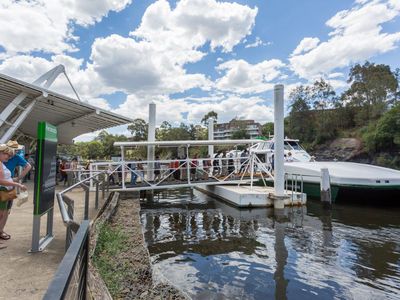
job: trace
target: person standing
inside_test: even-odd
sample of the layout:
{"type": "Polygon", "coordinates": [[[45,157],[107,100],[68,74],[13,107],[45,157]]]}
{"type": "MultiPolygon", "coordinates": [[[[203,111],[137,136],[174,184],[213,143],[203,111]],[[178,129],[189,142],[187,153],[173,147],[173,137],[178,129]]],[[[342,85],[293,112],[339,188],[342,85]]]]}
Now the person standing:
{"type": "Polygon", "coordinates": [[[60,174],[61,178],[60,180],[64,185],[65,186],[68,180],[67,172],[66,170],[68,169],[66,160],[64,159],[63,159],[59,166],[60,170],[60,174]]]}
{"type": "Polygon", "coordinates": [[[158,180],[156,179],[160,180],[162,179],[161,176],[161,165],[159,161],[159,156],[156,156],[156,161],[154,163],[154,181],[158,180]]]}
{"type": "MultiPolygon", "coordinates": [[[[138,177],[136,173],[136,162],[133,162],[128,165],[128,166],[131,172],[131,185],[136,185],[137,177],[138,177]]],[[[134,160],[136,160],[135,157],[134,160]]]]}
{"type": "MultiPolygon", "coordinates": [[[[4,144],[0,144],[0,182],[2,193],[7,196],[6,201],[0,201],[0,239],[5,240],[9,240],[12,236],[3,231],[4,230],[12,204],[12,202],[16,197],[15,187],[25,191],[27,188],[12,177],[13,174],[11,170],[6,166],[6,162],[10,161],[14,157],[15,157],[13,149],[4,144]],[[14,194],[9,192],[14,191],[14,194]]],[[[24,167],[24,170],[21,175],[25,176],[27,172],[24,167]]],[[[0,244],[0,249],[5,247],[0,244]]],[[[16,164],[10,164],[15,165],[16,164]]]]}

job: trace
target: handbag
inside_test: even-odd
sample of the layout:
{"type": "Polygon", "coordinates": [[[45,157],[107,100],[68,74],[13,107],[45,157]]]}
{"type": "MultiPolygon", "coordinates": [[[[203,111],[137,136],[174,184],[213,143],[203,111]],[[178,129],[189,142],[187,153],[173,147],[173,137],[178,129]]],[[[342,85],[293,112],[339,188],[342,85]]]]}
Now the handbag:
{"type": "Polygon", "coordinates": [[[13,200],[17,198],[17,193],[15,188],[13,189],[8,191],[2,190],[0,190],[0,201],[8,201],[13,200]]]}

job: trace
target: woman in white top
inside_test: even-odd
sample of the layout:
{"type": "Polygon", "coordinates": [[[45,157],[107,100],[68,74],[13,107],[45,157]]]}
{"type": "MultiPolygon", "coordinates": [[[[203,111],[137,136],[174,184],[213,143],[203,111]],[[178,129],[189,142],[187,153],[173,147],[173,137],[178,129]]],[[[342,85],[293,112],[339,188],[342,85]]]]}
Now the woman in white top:
{"type": "MultiPolygon", "coordinates": [[[[3,163],[7,161],[12,156],[13,152],[11,148],[4,144],[0,144],[0,189],[7,190],[9,191],[17,187],[18,187],[22,190],[26,190],[26,187],[18,182],[14,182],[13,178],[11,177],[11,173],[3,163]]],[[[3,230],[5,225],[6,218],[8,211],[7,205],[8,201],[0,201],[0,239],[5,240],[10,239],[10,235],[6,234],[3,230]]],[[[0,243],[0,249],[6,248],[6,246],[0,243]]]]}

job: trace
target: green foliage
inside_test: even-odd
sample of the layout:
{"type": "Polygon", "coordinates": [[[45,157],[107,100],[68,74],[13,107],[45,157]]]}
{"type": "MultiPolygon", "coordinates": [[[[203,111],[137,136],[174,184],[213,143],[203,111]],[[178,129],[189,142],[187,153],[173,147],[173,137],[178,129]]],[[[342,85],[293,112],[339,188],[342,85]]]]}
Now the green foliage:
{"type": "Polygon", "coordinates": [[[201,123],[206,126],[208,125],[208,122],[209,118],[214,118],[215,121],[219,120],[218,119],[218,113],[214,112],[215,111],[212,111],[208,112],[206,115],[205,114],[201,120],[201,123]]]}
{"type": "Polygon", "coordinates": [[[374,153],[394,148],[400,146],[400,103],[387,112],[375,123],[370,124],[363,132],[363,139],[365,143],[366,147],[369,152],[374,153]]]}
{"type": "Polygon", "coordinates": [[[396,74],[391,71],[389,66],[381,64],[377,65],[373,63],[367,62],[363,65],[357,64],[350,69],[348,83],[352,83],[349,89],[343,93],[342,100],[346,101],[349,106],[353,106],[358,108],[357,112],[355,115],[355,122],[359,125],[364,125],[366,121],[376,120],[385,112],[389,104],[394,102],[397,96],[398,90],[398,78],[396,78],[396,74]]]}
{"type": "Polygon", "coordinates": [[[273,135],[274,133],[274,123],[272,122],[268,122],[263,125],[262,126],[262,134],[263,136],[268,138],[270,136],[268,135],[273,135]]]}
{"type": "Polygon", "coordinates": [[[249,139],[250,137],[250,135],[248,134],[246,129],[237,129],[239,130],[235,130],[232,134],[232,139],[249,139]]]}
{"type": "Polygon", "coordinates": [[[93,258],[94,264],[100,274],[112,296],[115,297],[121,292],[123,287],[121,284],[126,277],[129,276],[130,269],[125,265],[114,259],[121,253],[128,251],[129,245],[125,242],[129,239],[120,227],[112,227],[108,224],[103,224],[99,229],[99,233],[96,247],[93,258]]]}
{"type": "Polygon", "coordinates": [[[134,120],[132,124],[128,125],[128,127],[127,129],[131,132],[134,141],[143,141],[147,140],[148,132],[148,124],[142,119],[138,118],[134,120]]]}
{"type": "Polygon", "coordinates": [[[120,151],[119,147],[115,147],[114,144],[116,142],[122,141],[127,141],[128,139],[126,136],[122,135],[113,135],[104,130],[99,133],[99,134],[95,139],[95,140],[100,142],[102,146],[102,151],[104,152],[100,156],[108,158],[111,158],[111,156],[116,156],[120,155],[120,151]]]}

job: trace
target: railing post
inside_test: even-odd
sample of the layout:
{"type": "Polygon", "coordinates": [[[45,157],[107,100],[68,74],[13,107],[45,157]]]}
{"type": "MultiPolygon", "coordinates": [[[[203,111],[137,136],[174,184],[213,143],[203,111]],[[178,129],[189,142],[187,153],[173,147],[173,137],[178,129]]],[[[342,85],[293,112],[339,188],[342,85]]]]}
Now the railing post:
{"type": "Polygon", "coordinates": [[[96,188],[95,195],[95,209],[98,209],[99,195],[99,182],[96,178],[96,182],[95,184],[96,188]]]}
{"type": "Polygon", "coordinates": [[[102,198],[104,201],[105,197],[105,186],[107,177],[105,174],[102,181],[102,198]]]}
{"type": "Polygon", "coordinates": [[[188,184],[192,184],[191,183],[190,176],[191,178],[190,169],[190,165],[189,150],[189,145],[187,145],[186,148],[186,158],[187,170],[187,174],[188,184]]]}
{"type": "Polygon", "coordinates": [[[89,218],[89,187],[83,183],[81,185],[82,187],[85,191],[85,196],[84,213],[84,220],[88,220],[89,218]]]}

